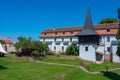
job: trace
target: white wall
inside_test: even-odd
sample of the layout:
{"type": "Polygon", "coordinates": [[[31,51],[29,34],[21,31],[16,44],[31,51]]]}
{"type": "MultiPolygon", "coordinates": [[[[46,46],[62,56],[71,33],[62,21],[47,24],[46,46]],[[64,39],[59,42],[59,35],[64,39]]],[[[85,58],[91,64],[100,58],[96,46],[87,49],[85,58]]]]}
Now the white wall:
{"type": "Polygon", "coordinates": [[[110,47],[112,41],[116,41],[116,39],[115,35],[105,35],[101,36],[101,41],[99,42],[105,44],[105,51],[110,54],[110,52],[107,52],[107,47],[110,47]],[[110,42],[107,41],[107,37],[109,36],[110,38],[110,42]]]}
{"type": "Polygon", "coordinates": [[[79,57],[83,59],[92,61],[96,61],[96,57],[95,50],[96,45],[94,44],[80,44],[79,47],[79,57]],[[88,51],[85,51],[85,47],[88,47],[88,51]]]}
{"type": "MultiPolygon", "coordinates": [[[[70,45],[72,43],[70,42],[70,38],[72,38],[72,41],[78,41],[78,38],[74,36],[74,37],[56,37],[56,41],[61,41],[60,45],[56,45],[54,41],[55,38],[54,37],[53,38],[51,37],[51,38],[45,38],[45,43],[46,41],[53,41],[53,43],[51,45],[49,45],[49,48],[50,50],[55,51],[54,49],[54,46],[56,46],[56,52],[63,52],[62,50],[62,45],[64,47],[64,53],[66,51],[66,49],[68,47],[68,45],[70,45]],[[69,44],[68,45],[64,45],[62,41],[62,38],[64,38],[64,41],[69,41],[69,44]]],[[[106,52],[106,53],[110,53],[110,52],[107,52],[107,47],[110,47],[112,41],[115,41],[116,39],[115,35],[103,35],[101,36],[101,40],[100,43],[105,44],[105,48],[104,48],[106,52]],[[110,42],[107,42],[107,36],[110,36],[110,42]]],[[[82,52],[82,50],[84,50],[84,47],[81,46],[79,47],[79,51],[81,51],[82,52]]],[[[42,41],[43,42],[44,40],[43,38],[40,38],[40,41],[42,41]]],[[[91,56],[94,56],[94,54],[90,54],[91,56]]],[[[94,53],[96,52],[93,50],[94,53]]],[[[92,53],[92,51],[89,52],[92,53]]],[[[91,49],[92,47],[90,47],[91,49]]],[[[84,52],[84,51],[83,51],[84,52]]],[[[90,56],[89,56],[90,57],[90,56]]],[[[94,59],[93,60],[94,60],[94,59]]]]}
{"type": "Polygon", "coordinates": [[[70,42],[70,38],[72,38],[72,41],[78,41],[78,38],[76,37],[56,37],[56,41],[61,41],[60,45],[56,45],[54,41],[55,38],[39,38],[41,39],[39,40],[43,42],[44,40],[45,39],[45,42],[49,41],[53,41],[53,42],[50,46],[49,44],[49,49],[58,53],[59,52],[66,52],[66,49],[68,46],[69,45],[73,42],[70,42]],[[64,41],[69,41],[69,44],[68,45],[64,45],[62,41],[62,38],[64,38],[64,41]],[[64,51],[62,51],[62,45],[64,47],[64,51]],[[56,50],[54,50],[54,46],[56,46],[56,50]]]}
{"type": "Polygon", "coordinates": [[[120,58],[116,55],[117,49],[117,45],[113,45],[111,46],[112,50],[111,50],[113,55],[112,58],[113,58],[113,62],[120,62],[120,58]]]}

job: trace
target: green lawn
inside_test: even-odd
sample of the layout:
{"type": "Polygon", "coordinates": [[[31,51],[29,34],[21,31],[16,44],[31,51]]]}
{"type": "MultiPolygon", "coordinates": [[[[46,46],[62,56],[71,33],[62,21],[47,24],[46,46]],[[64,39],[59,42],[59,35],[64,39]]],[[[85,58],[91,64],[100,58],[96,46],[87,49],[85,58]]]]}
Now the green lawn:
{"type": "MultiPolygon", "coordinates": [[[[7,57],[1,58],[0,56],[0,80],[116,80],[120,79],[120,70],[113,72],[112,72],[105,74],[98,74],[96,75],[88,74],[84,72],[80,69],[72,67],[58,66],[46,64],[42,64],[34,62],[29,62],[28,58],[26,57],[17,58],[16,56],[12,55],[13,56],[9,55],[7,57]]],[[[73,60],[73,62],[69,63],[69,60],[67,60],[63,62],[66,62],[68,64],[72,64],[77,60],[73,60]]],[[[59,62],[60,63],[64,63],[62,62],[58,60],[59,62]]]]}
{"type": "Polygon", "coordinates": [[[60,57],[54,56],[47,56],[47,58],[42,60],[40,60],[38,61],[45,62],[49,62],[56,63],[67,64],[76,65],[80,66],[81,61],[84,65],[88,66],[90,71],[101,71],[106,69],[107,66],[109,68],[107,69],[118,68],[120,67],[120,64],[118,64],[110,62],[105,62],[101,64],[97,64],[93,62],[82,60],[80,60],[77,56],[73,56],[73,59],[72,56],[61,55],[60,57]],[[51,57],[52,57],[52,58],[51,59],[51,57]]]}

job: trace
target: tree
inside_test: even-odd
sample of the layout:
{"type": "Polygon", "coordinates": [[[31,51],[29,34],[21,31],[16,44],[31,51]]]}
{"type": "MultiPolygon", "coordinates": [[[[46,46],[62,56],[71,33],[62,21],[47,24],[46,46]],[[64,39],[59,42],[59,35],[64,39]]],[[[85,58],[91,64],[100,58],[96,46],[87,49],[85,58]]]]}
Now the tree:
{"type": "Polygon", "coordinates": [[[69,55],[76,55],[77,56],[78,55],[78,51],[76,45],[74,44],[72,44],[68,46],[66,50],[66,53],[69,55]]]}
{"type": "Polygon", "coordinates": [[[115,23],[119,21],[115,18],[104,18],[106,19],[102,19],[100,22],[100,24],[109,23],[115,23]]]}
{"type": "Polygon", "coordinates": [[[48,45],[49,44],[45,43],[35,40],[33,40],[32,43],[31,47],[33,50],[37,50],[38,52],[43,54],[45,51],[45,53],[49,50],[48,45]]]}
{"type": "Polygon", "coordinates": [[[118,13],[119,25],[118,30],[116,35],[116,39],[119,40],[120,38],[120,8],[118,8],[118,13]]]}
{"type": "Polygon", "coordinates": [[[21,37],[23,36],[19,37],[18,38],[17,37],[18,41],[15,45],[16,48],[18,49],[23,48],[21,49],[29,48],[30,50],[31,46],[32,40],[31,38],[21,37]]]}
{"type": "MultiPolygon", "coordinates": [[[[117,40],[120,40],[120,8],[118,8],[118,13],[119,25],[118,30],[116,36],[117,40]]],[[[119,57],[120,59],[120,43],[119,41],[117,49],[117,53],[116,53],[119,57]]]]}
{"type": "Polygon", "coordinates": [[[5,41],[4,40],[0,40],[1,45],[2,44],[5,44],[5,41]]]}
{"type": "Polygon", "coordinates": [[[117,53],[116,53],[120,58],[120,43],[119,41],[117,49],[117,53]]]}
{"type": "Polygon", "coordinates": [[[24,54],[27,55],[32,55],[32,53],[34,53],[40,55],[47,52],[49,50],[48,45],[47,43],[44,43],[37,40],[32,40],[32,38],[28,38],[24,37],[20,36],[22,37],[18,37],[18,41],[15,45],[16,49],[21,49],[22,51],[23,56],[24,54]]]}

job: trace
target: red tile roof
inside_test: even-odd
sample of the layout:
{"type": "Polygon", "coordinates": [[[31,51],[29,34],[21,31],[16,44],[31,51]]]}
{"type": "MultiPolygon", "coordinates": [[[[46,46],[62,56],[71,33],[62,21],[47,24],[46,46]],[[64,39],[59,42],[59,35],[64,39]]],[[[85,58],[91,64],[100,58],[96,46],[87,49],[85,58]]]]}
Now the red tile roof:
{"type": "MultiPolygon", "coordinates": [[[[75,26],[67,28],[62,28],[48,29],[44,30],[40,35],[41,39],[43,37],[54,37],[67,36],[74,36],[78,34],[80,30],[81,31],[83,27],[84,26],[75,26]],[[65,32],[65,34],[62,33],[65,32]],[[70,33],[73,32],[73,34],[70,33]],[[55,34],[56,33],[58,34],[55,34]]],[[[110,23],[106,24],[100,24],[94,25],[94,28],[96,32],[100,35],[112,35],[117,33],[117,29],[119,25],[117,24],[119,23],[110,23]],[[107,33],[106,29],[110,29],[109,33],[108,31],[107,33]]]]}
{"type": "Polygon", "coordinates": [[[0,41],[3,41],[7,44],[15,44],[9,39],[3,40],[5,39],[0,38],[0,41]]]}
{"type": "Polygon", "coordinates": [[[13,44],[13,43],[10,39],[6,39],[5,42],[7,44],[13,44]]]}

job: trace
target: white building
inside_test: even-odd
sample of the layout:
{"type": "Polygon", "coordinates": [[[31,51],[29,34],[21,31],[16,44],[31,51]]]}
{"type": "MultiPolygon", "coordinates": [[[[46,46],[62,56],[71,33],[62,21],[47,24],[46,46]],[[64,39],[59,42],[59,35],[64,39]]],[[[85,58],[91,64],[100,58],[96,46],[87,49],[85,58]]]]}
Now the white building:
{"type": "MultiPolygon", "coordinates": [[[[107,60],[111,59],[110,60],[113,58],[110,58],[110,54],[112,54],[111,49],[111,43],[112,41],[116,41],[116,37],[115,36],[117,32],[118,27],[118,23],[99,24],[95,25],[92,24],[92,20],[90,15],[90,11],[88,11],[84,27],[82,26],[76,26],[64,28],[59,28],[47,29],[43,31],[40,35],[40,41],[45,42],[47,42],[51,51],[54,51],[58,53],[59,52],[65,52],[67,47],[69,47],[67,46],[73,43],[78,45],[79,47],[79,56],[80,58],[92,61],[103,61],[109,59],[107,60]],[[88,42],[84,43],[80,43],[81,36],[78,36],[78,34],[82,32],[82,29],[83,31],[85,26],[85,29],[87,25],[88,26],[92,27],[92,31],[96,33],[99,37],[94,39],[92,38],[88,38],[87,40],[89,41],[87,42],[91,41],[93,42],[87,43],[88,42]],[[93,43],[95,42],[91,40],[94,40],[98,43],[93,43]]],[[[86,30],[85,34],[89,34],[89,29],[88,32],[86,30]]],[[[86,40],[85,38],[84,40],[86,40]]],[[[114,62],[116,62],[115,60],[114,62]]]]}

